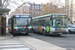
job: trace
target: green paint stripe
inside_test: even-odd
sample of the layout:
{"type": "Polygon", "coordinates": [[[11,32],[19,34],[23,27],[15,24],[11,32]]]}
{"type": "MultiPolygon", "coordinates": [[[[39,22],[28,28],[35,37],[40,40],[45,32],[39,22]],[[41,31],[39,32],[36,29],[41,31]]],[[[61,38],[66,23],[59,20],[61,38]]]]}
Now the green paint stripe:
{"type": "Polygon", "coordinates": [[[47,26],[46,29],[47,32],[49,32],[49,26],[47,26]]]}
{"type": "Polygon", "coordinates": [[[51,27],[54,28],[69,28],[67,27],[51,27]]]}

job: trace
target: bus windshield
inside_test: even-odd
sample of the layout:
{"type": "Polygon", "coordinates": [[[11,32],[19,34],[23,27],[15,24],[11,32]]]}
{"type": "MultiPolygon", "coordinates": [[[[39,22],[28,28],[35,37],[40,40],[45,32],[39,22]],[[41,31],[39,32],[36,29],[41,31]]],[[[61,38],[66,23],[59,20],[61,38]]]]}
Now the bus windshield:
{"type": "Polygon", "coordinates": [[[64,15],[59,15],[61,16],[56,16],[53,20],[53,27],[68,27],[68,20],[66,15],[62,16],[64,15]]]}
{"type": "Polygon", "coordinates": [[[16,18],[16,25],[18,26],[29,25],[31,18],[16,18]]]}

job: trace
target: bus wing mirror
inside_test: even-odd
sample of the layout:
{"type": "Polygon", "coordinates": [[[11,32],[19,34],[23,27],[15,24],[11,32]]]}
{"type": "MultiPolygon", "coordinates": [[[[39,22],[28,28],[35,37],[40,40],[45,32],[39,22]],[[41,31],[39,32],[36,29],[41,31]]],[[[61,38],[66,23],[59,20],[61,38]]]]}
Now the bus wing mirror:
{"type": "Polygon", "coordinates": [[[50,17],[50,20],[52,20],[52,17],[50,17]]]}
{"type": "Polygon", "coordinates": [[[70,21],[70,18],[68,18],[68,21],[70,21]]]}

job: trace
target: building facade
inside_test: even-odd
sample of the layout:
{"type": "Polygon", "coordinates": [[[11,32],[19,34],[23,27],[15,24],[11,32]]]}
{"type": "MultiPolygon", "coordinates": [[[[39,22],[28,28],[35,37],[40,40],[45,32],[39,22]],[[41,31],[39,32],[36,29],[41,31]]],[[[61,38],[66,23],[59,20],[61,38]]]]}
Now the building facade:
{"type": "Polygon", "coordinates": [[[17,7],[19,8],[16,8],[14,12],[11,13],[16,14],[30,14],[32,18],[33,17],[40,16],[41,12],[40,14],[40,10],[43,8],[41,8],[41,4],[38,4],[27,2],[26,2],[21,5],[17,7]]]}
{"type": "Polygon", "coordinates": [[[70,19],[70,22],[74,24],[75,24],[75,0],[65,0],[66,13],[70,19]]]}

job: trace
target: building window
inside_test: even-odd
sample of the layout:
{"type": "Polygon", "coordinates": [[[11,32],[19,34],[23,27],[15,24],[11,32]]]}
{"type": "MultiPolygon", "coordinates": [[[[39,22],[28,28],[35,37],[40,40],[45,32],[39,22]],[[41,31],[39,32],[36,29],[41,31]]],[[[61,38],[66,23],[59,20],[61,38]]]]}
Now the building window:
{"type": "Polygon", "coordinates": [[[32,6],[32,10],[34,10],[34,6],[32,6]]]}
{"type": "Polygon", "coordinates": [[[74,22],[75,24],[75,21],[74,22]]]}
{"type": "Polygon", "coordinates": [[[73,1],[71,1],[71,4],[73,4],[73,1]]]}

